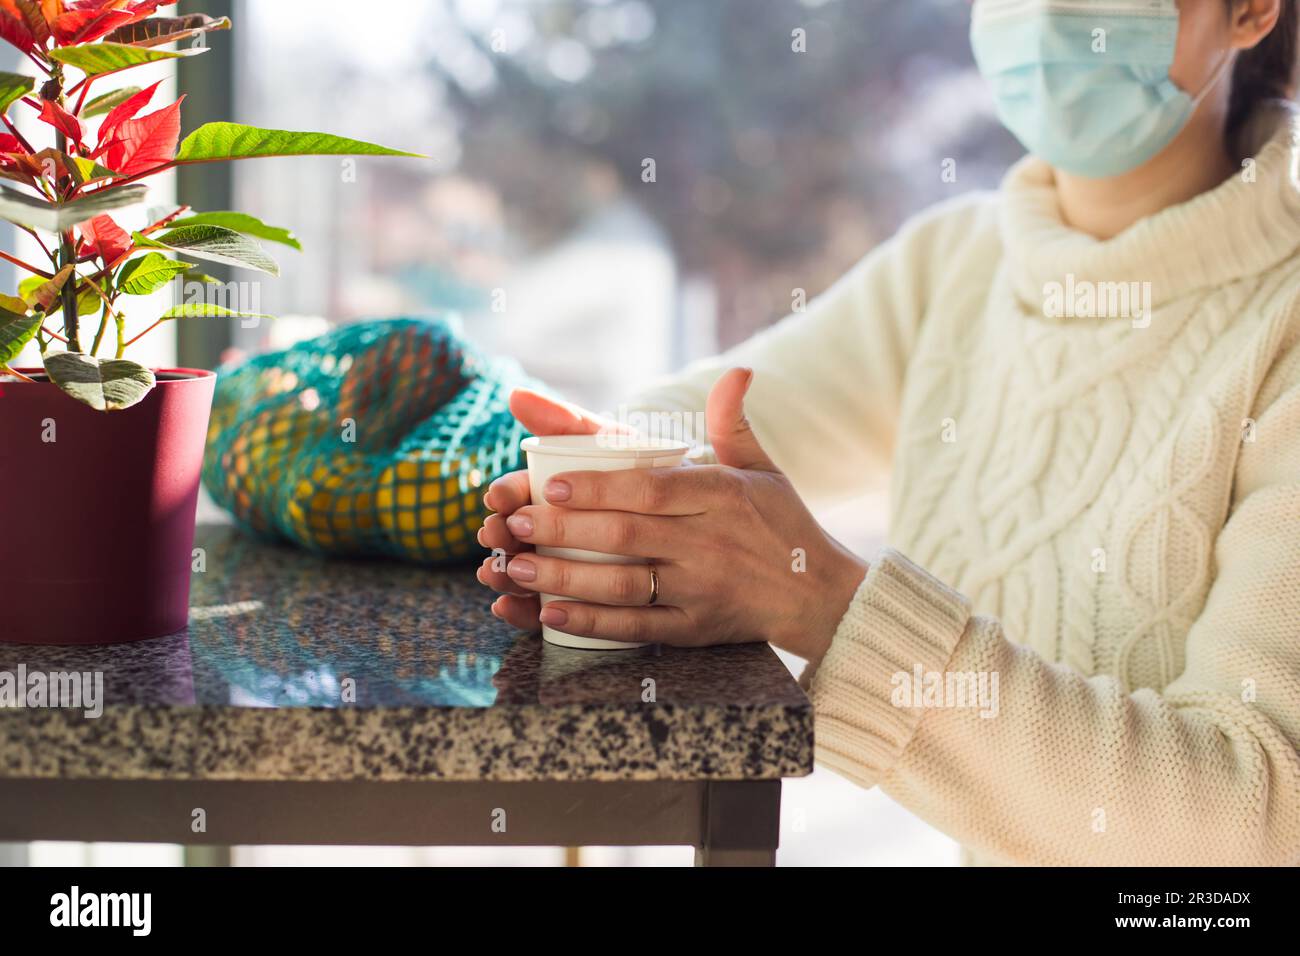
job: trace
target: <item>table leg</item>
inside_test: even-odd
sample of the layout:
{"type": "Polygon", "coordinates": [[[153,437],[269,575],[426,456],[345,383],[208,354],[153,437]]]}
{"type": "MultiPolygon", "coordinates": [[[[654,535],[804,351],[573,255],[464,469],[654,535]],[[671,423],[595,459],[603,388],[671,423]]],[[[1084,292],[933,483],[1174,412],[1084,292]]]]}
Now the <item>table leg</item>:
{"type": "Polygon", "coordinates": [[[724,850],[704,848],[695,848],[695,867],[775,867],[776,849],[764,850],[724,850]]]}
{"type": "Polygon", "coordinates": [[[764,781],[716,781],[707,783],[704,799],[703,839],[696,849],[695,862],[696,866],[774,866],[779,839],[781,780],[764,781]]]}

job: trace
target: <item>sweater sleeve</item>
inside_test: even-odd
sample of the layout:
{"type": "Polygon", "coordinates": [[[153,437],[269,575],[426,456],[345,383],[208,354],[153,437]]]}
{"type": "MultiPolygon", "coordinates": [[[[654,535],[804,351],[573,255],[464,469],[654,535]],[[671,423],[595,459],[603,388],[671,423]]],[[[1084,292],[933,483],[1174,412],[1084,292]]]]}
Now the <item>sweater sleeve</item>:
{"type": "MultiPolygon", "coordinates": [[[[701,360],[633,397],[625,409],[649,422],[653,414],[702,414],[711,385],[729,368],[749,365],[756,373],[746,400],[746,415],[765,449],[809,504],[833,502],[868,490],[871,477],[885,475],[891,463],[905,372],[926,311],[937,298],[935,284],[953,278],[959,248],[966,259],[996,260],[993,207],[986,194],[974,193],[943,203],[908,223],[895,237],[878,247],[802,312],[795,313],[719,356],[701,360]]],[[[972,264],[973,272],[986,280],[988,270],[972,264]]],[[[695,460],[712,460],[706,446],[695,460]]],[[[704,441],[702,426],[691,436],[704,441]]]]}
{"type": "MultiPolygon", "coordinates": [[[[878,784],[895,799],[964,844],[1003,862],[1030,864],[1121,865],[1293,865],[1300,861],[1300,484],[1300,384],[1293,384],[1256,416],[1259,441],[1241,445],[1232,508],[1214,546],[1217,573],[1201,613],[1187,636],[1184,672],[1164,689],[1126,692],[1113,676],[1085,677],[1008,641],[997,620],[971,614],[966,599],[895,551],[885,550],[869,570],[820,665],[802,678],[815,705],[818,761],[865,786],[878,784]],[[965,675],[969,689],[985,677],[989,706],[926,706],[897,674],[965,675]]],[[[1295,362],[1290,379],[1300,383],[1300,362],[1295,362]]]]}

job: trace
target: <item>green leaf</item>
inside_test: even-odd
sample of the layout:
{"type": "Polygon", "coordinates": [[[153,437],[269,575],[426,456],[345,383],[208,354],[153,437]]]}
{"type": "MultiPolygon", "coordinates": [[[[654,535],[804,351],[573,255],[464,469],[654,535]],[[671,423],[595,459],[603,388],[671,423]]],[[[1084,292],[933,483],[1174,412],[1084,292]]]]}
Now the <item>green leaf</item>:
{"type": "Polygon", "coordinates": [[[12,312],[6,309],[0,309],[0,367],[14,360],[41,327],[43,317],[39,315],[33,316],[12,312]]]}
{"type": "Polygon", "coordinates": [[[22,193],[8,187],[0,186],[0,218],[23,225],[57,233],[94,216],[143,201],[148,188],[140,184],[131,184],[111,189],[93,191],[68,203],[56,204],[22,193]]]}
{"type": "Polygon", "coordinates": [[[73,174],[79,185],[83,185],[120,176],[121,174],[107,168],[89,159],[78,156],[69,156],[65,154],[66,161],[65,165],[73,174]]]}
{"type": "Polygon", "coordinates": [[[168,319],[187,318],[246,317],[272,319],[273,315],[230,309],[222,306],[200,302],[176,305],[170,308],[159,317],[159,321],[168,319]]]}
{"type": "Polygon", "coordinates": [[[0,114],[4,113],[15,101],[33,90],[35,85],[35,78],[19,74],[0,72],[0,114]]]}
{"type": "Polygon", "coordinates": [[[150,294],[162,288],[178,274],[192,268],[191,264],[177,261],[166,257],[156,252],[151,252],[141,258],[131,259],[123,265],[117,276],[117,288],[126,294],[140,296],[150,294]]]}
{"type": "MultiPolygon", "coordinates": [[[[0,309],[3,309],[20,314],[25,314],[30,311],[29,305],[23,298],[0,293],[0,309]]],[[[43,281],[38,277],[34,277],[39,281],[43,281]]]]}
{"type": "Polygon", "coordinates": [[[86,103],[80,115],[83,120],[107,113],[137,93],[141,92],[142,87],[130,86],[102,94],[91,99],[86,103]]]}
{"type": "Polygon", "coordinates": [[[230,229],[213,225],[195,225],[169,229],[154,239],[137,232],[132,235],[138,247],[169,249],[199,258],[258,270],[279,276],[279,267],[262,249],[256,242],[230,229]]]}
{"type": "Polygon", "coordinates": [[[44,367],[51,380],[62,390],[73,398],[99,411],[111,411],[127,408],[140,402],[155,385],[155,377],[150,370],[132,361],[121,359],[101,359],[77,352],[56,352],[47,354],[44,359],[44,367]]]}
{"type": "Polygon", "coordinates": [[[255,217],[243,213],[227,211],[196,213],[179,219],[172,224],[175,228],[190,225],[214,225],[223,227],[264,240],[280,243],[301,251],[301,244],[290,230],[268,225],[255,217]]]}
{"type": "MultiPolygon", "coordinates": [[[[78,315],[83,316],[93,314],[100,311],[103,303],[98,294],[92,289],[88,288],[79,295],[77,301],[78,315]]],[[[61,311],[61,307],[54,311],[61,311]]]]}
{"type": "Polygon", "coordinates": [[[205,48],[200,47],[169,51],[108,42],[98,42],[51,49],[46,53],[50,58],[78,69],[90,76],[102,76],[151,62],[185,57],[205,52],[205,48]]]}
{"type": "Polygon", "coordinates": [[[190,163],[279,156],[336,155],[402,156],[424,158],[421,154],[401,151],[361,141],[324,133],[269,130],[228,122],[215,122],[202,125],[182,141],[176,159],[177,163],[190,163]]]}

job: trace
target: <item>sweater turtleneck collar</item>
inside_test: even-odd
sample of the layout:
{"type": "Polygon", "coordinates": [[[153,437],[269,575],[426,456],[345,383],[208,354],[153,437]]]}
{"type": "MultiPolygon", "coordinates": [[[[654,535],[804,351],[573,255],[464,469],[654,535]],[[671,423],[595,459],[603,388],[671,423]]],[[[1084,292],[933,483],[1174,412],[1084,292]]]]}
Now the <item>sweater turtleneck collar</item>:
{"type": "Polygon", "coordinates": [[[1061,218],[1051,166],[1032,155],[1010,168],[1002,184],[1001,229],[1008,265],[1017,296],[1026,303],[1041,303],[1046,285],[1065,282],[1068,275],[1076,282],[1151,282],[1152,305],[1157,306],[1200,289],[1218,286],[1268,269],[1300,252],[1300,109],[1293,102],[1277,100],[1260,107],[1243,134],[1244,154],[1256,159],[1250,172],[1234,175],[1213,189],[1142,219],[1111,239],[1099,240],[1069,227],[1061,218]]]}

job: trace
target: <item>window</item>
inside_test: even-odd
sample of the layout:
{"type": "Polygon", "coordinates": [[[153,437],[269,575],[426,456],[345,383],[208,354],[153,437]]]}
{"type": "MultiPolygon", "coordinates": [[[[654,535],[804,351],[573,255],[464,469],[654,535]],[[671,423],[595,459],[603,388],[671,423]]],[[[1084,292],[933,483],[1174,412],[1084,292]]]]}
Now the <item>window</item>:
{"type": "MultiPolygon", "coordinates": [[[[995,123],[966,42],[968,6],[951,0],[716,0],[406,0],[371,18],[330,14],[330,4],[283,1],[242,4],[236,113],[257,126],[326,129],[428,154],[429,161],[378,160],[240,164],[234,171],[237,204],[297,231],[307,252],[286,262],[283,278],[266,283],[266,312],[318,316],[334,322],[370,315],[456,311],[484,345],[517,355],[530,370],[577,399],[603,407],[649,377],[744,337],[821,291],[909,214],[957,191],[994,185],[1016,147],[995,123]]],[[[275,341],[274,325],[243,342],[275,341]]]]}
{"type": "MultiPolygon", "coordinates": [[[[428,154],[428,161],[319,159],[242,162],[208,174],[231,177],[204,194],[297,232],[305,252],[277,252],[283,276],[259,283],[261,310],[285,318],[250,328],[231,323],[229,338],[242,349],[279,346],[342,321],[404,313],[457,313],[471,336],[584,404],[607,409],[647,379],[742,339],[821,292],[908,216],[955,193],[994,186],[1019,149],[997,124],[968,50],[968,4],[953,0],[394,0],[362,10],[338,0],[235,0],[236,31],[212,37],[213,53],[183,65],[181,81],[197,108],[185,120],[232,119],[264,127],[324,130],[428,154]],[[194,76],[220,46],[233,47],[235,69],[194,76]]],[[[823,771],[785,786],[783,863],[956,863],[956,845],[889,801],[823,771]]],[[[329,860],[559,862],[555,851],[330,851],[329,860]]],[[[864,549],[880,533],[879,502],[825,518],[842,539],[864,549]]],[[[587,862],[690,861],[689,850],[657,851],[594,850],[587,862]]],[[[236,860],[319,860],[318,851],[262,849],[236,860]]],[[[224,1],[186,7],[225,13],[224,1]]]]}
{"type": "MultiPolygon", "coordinates": [[[[335,322],[396,313],[456,312],[470,335],[495,352],[514,355],[533,373],[578,402],[607,409],[646,379],[746,337],[819,293],[909,215],[963,190],[992,187],[1020,149],[998,125],[968,49],[968,5],[954,0],[475,0],[412,0],[386,4],[379,16],[343,16],[340,4],[281,0],[241,5],[235,115],[258,126],[322,129],[428,154],[428,161],[383,160],[244,163],[233,167],[236,206],[296,230],[306,252],[285,257],[283,277],[265,284],[264,312],[301,317],[240,332],[244,347],[282,343],[335,322]]],[[[786,783],[783,862],[956,862],[956,846],[875,791],[865,793],[821,769],[811,779],[786,783]]],[[[826,518],[843,539],[868,548],[884,521],[878,499],[826,518]]],[[[663,855],[608,850],[588,860],[665,860],[663,855]]],[[[478,859],[437,850],[424,859],[478,859]]]]}

